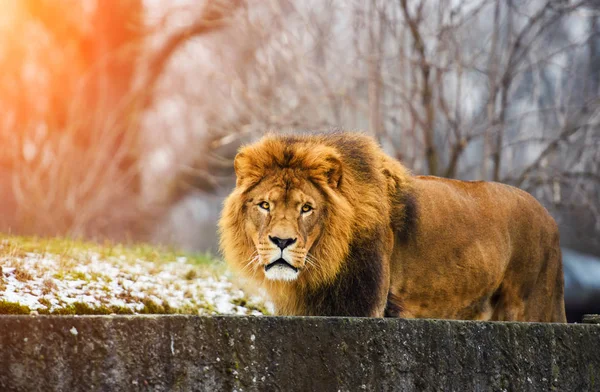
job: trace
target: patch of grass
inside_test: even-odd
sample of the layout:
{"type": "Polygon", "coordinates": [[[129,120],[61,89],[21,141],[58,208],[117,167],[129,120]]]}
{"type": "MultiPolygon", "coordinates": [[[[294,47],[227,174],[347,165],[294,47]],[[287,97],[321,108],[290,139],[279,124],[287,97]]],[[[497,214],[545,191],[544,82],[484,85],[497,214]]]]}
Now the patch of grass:
{"type": "Polygon", "coordinates": [[[173,309],[171,308],[167,301],[163,301],[161,305],[149,299],[143,299],[142,302],[144,304],[144,308],[138,313],[145,314],[167,314],[178,313],[173,309]]]}
{"type": "Polygon", "coordinates": [[[239,297],[241,298],[236,298],[231,301],[234,305],[244,307],[251,313],[252,311],[256,311],[260,312],[265,315],[268,315],[269,313],[265,306],[253,302],[244,297],[239,297]]]}
{"type": "Polygon", "coordinates": [[[18,237],[17,236],[0,236],[2,247],[1,255],[7,253],[15,255],[23,256],[27,253],[43,254],[48,253],[59,255],[69,254],[74,248],[79,250],[89,248],[90,244],[75,239],[61,238],[18,237]]]}
{"type": "MultiPolygon", "coordinates": [[[[134,264],[139,260],[153,263],[157,273],[161,271],[161,264],[181,261],[185,268],[189,268],[182,278],[182,282],[175,282],[175,290],[185,290],[185,297],[190,300],[195,294],[185,288],[185,280],[190,281],[212,275],[217,280],[226,270],[226,265],[207,253],[188,254],[169,247],[158,247],[145,244],[137,244],[125,245],[108,242],[98,243],[69,238],[46,238],[0,235],[0,258],[7,260],[8,266],[16,268],[10,273],[17,279],[24,282],[34,279],[32,274],[41,273],[20,267],[21,258],[50,258],[56,263],[50,277],[43,278],[41,289],[42,295],[49,295],[57,290],[59,281],[81,280],[85,282],[95,281],[100,283],[101,290],[111,292],[111,287],[107,284],[111,281],[109,277],[97,272],[83,272],[75,270],[78,265],[93,263],[96,258],[101,260],[116,259],[115,266],[122,264],[134,264]]],[[[117,314],[166,314],[179,313],[184,314],[217,313],[216,307],[201,298],[184,307],[172,308],[167,301],[146,299],[142,300],[127,290],[116,296],[130,303],[143,303],[143,309],[134,311],[129,308],[110,305],[93,306],[79,301],[71,304],[62,303],[58,306],[53,306],[47,298],[39,298],[39,303],[44,306],[39,309],[31,309],[27,306],[2,300],[1,294],[7,283],[0,265],[0,314],[29,314],[33,310],[40,314],[72,315],[117,314]]],[[[265,313],[266,309],[245,299],[237,299],[234,304],[265,313]]],[[[147,288],[145,294],[160,296],[153,288],[147,288]]]]}
{"type": "Polygon", "coordinates": [[[194,265],[215,265],[215,258],[205,253],[186,253],[175,249],[171,247],[157,246],[143,243],[126,245],[109,242],[98,243],[69,238],[47,238],[0,235],[0,256],[15,256],[24,257],[28,253],[34,253],[39,255],[52,254],[58,256],[60,260],[68,264],[73,261],[80,260],[84,257],[88,257],[89,252],[97,253],[101,258],[116,257],[124,257],[126,261],[132,261],[138,259],[158,263],[171,262],[180,257],[185,257],[187,262],[194,265]]]}
{"type": "Polygon", "coordinates": [[[210,265],[215,263],[215,258],[208,254],[194,253],[186,253],[175,249],[171,247],[158,246],[146,244],[136,244],[128,246],[120,244],[116,244],[104,243],[104,256],[108,256],[119,257],[124,256],[128,259],[139,259],[158,263],[171,262],[180,257],[184,257],[189,264],[202,265],[210,265]]]}
{"type": "Polygon", "coordinates": [[[48,299],[44,298],[39,298],[38,301],[41,304],[49,308],[51,307],[51,303],[48,299]]]}
{"type": "Polygon", "coordinates": [[[76,280],[80,280],[87,281],[89,280],[86,274],[82,272],[78,271],[70,271],[72,272],[67,272],[67,275],[73,279],[76,280]]]}
{"type": "Polygon", "coordinates": [[[33,277],[29,271],[20,266],[17,266],[14,272],[15,278],[21,282],[26,282],[33,279],[33,277]]]}
{"type": "Polygon", "coordinates": [[[208,314],[215,314],[217,313],[217,309],[211,304],[204,301],[198,303],[194,301],[194,305],[195,307],[186,308],[182,309],[182,313],[187,314],[198,314],[199,310],[203,310],[208,314]]]}
{"type": "Polygon", "coordinates": [[[58,288],[56,284],[52,279],[47,278],[43,280],[42,294],[44,294],[45,295],[50,293],[58,288]]]}

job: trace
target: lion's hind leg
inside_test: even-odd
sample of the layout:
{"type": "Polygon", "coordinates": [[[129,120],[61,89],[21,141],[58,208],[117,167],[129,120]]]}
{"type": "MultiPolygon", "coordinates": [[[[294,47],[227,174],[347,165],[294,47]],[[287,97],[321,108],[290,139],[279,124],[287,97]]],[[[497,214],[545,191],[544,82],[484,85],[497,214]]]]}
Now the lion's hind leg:
{"type": "Polygon", "coordinates": [[[523,279],[523,273],[519,274],[514,271],[508,271],[502,283],[491,298],[493,313],[492,320],[499,321],[557,322],[566,322],[564,303],[564,286],[560,248],[548,248],[541,258],[539,263],[535,263],[537,269],[530,270],[531,275],[530,279],[523,279]]]}
{"type": "Polygon", "coordinates": [[[490,302],[493,310],[491,320],[496,321],[524,321],[525,306],[524,302],[520,297],[516,288],[510,286],[509,284],[503,283],[492,296],[490,302]]]}
{"type": "Polygon", "coordinates": [[[558,270],[555,277],[555,281],[553,293],[553,300],[551,306],[552,307],[551,312],[552,316],[551,317],[550,322],[559,322],[563,323],[567,322],[566,317],[565,307],[564,300],[564,276],[562,264],[562,253],[559,247],[557,257],[558,258],[555,262],[558,266],[558,270]]]}
{"type": "Polygon", "coordinates": [[[566,322],[566,318],[564,304],[564,282],[561,251],[557,240],[555,246],[546,248],[540,264],[541,266],[535,282],[531,288],[528,288],[529,294],[526,299],[525,317],[525,321],[558,322],[566,322]]]}

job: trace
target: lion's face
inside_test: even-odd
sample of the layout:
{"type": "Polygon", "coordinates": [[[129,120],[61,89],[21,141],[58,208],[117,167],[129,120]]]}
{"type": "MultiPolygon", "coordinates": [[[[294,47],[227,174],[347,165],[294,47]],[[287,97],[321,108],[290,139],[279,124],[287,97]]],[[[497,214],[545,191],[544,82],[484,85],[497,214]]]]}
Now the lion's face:
{"type": "Polygon", "coordinates": [[[267,279],[271,280],[290,281],[296,280],[308,266],[315,266],[316,261],[309,251],[321,234],[324,209],[323,198],[316,188],[306,180],[291,173],[285,175],[275,174],[270,178],[263,181],[255,188],[249,192],[246,204],[246,232],[251,239],[256,249],[255,256],[251,259],[249,268],[262,271],[267,279]]]}
{"type": "Polygon", "coordinates": [[[230,265],[251,280],[262,283],[268,279],[267,287],[273,289],[298,285],[315,287],[335,279],[347,255],[354,228],[354,210],[345,195],[351,186],[343,177],[344,167],[339,154],[335,149],[317,142],[303,142],[299,139],[271,137],[253,145],[244,147],[235,158],[236,187],[225,201],[220,221],[221,247],[224,257],[230,265]]]}

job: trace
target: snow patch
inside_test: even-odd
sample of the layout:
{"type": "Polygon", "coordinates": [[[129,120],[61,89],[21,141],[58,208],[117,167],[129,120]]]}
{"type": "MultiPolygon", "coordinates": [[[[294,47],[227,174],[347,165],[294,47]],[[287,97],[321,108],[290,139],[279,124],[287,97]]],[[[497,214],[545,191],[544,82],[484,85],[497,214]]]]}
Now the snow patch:
{"type": "Polygon", "coordinates": [[[134,313],[144,310],[149,299],[157,305],[169,308],[173,312],[204,314],[262,315],[254,304],[261,308],[265,305],[263,297],[249,297],[232,283],[226,275],[214,276],[197,265],[191,264],[186,257],[177,257],[168,262],[152,262],[140,259],[130,260],[123,256],[103,257],[95,252],[83,251],[67,263],[64,255],[27,253],[21,256],[12,255],[0,256],[0,301],[16,303],[26,306],[32,311],[55,312],[81,302],[91,308],[119,308],[134,313]]]}

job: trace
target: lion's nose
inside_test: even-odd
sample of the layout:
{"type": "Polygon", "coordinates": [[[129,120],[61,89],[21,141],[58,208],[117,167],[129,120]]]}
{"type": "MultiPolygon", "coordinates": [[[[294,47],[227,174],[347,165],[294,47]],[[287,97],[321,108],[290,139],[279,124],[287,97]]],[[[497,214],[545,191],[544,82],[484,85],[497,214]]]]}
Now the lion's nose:
{"type": "Polygon", "coordinates": [[[269,236],[269,239],[282,250],[296,242],[296,238],[292,238],[282,239],[277,237],[273,237],[269,236]]]}

